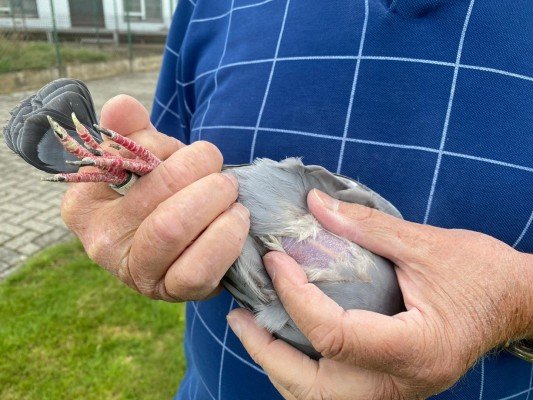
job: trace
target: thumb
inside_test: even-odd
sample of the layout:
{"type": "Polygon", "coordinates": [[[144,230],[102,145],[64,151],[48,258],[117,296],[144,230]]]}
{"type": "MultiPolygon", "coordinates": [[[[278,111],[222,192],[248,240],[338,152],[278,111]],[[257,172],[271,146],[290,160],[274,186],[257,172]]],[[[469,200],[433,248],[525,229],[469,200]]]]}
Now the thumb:
{"type": "Polygon", "coordinates": [[[398,264],[405,262],[421,252],[427,239],[430,229],[437,229],[431,227],[406,221],[392,216],[378,210],[357,204],[348,203],[337,200],[314,188],[308,195],[307,199],[309,209],[325,229],[339,236],[344,237],[374,253],[378,254],[398,264]]]}
{"type": "MultiPolygon", "coordinates": [[[[127,136],[138,144],[146,148],[163,160],[167,159],[172,154],[184,146],[181,142],[176,139],[158,132],[155,127],[151,124],[149,114],[147,110],[139,101],[132,97],[127,95],[122,94],[112,98],[106,102],[102,108],[100,122],[101,125],[122,135],[127,136]]],[[[129,153],[126,152],[123,156],[129,153]]]]}
{"type": "Polygon", "coordinates": [[[102,108],[100,122],[102,126],[117,132],[125,136],[141,130],[155,130],[151,124],[148,111],[139,101],[132,97],[124,94],[120,94],[107,101],[102,108]]]}

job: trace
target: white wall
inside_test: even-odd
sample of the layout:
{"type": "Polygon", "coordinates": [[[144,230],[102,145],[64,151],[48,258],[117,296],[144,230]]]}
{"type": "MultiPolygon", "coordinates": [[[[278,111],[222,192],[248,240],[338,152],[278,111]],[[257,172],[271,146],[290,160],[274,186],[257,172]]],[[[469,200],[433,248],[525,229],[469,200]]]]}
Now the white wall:
{"type": "MultiPolygon", "coordinates": [[[[0,27],[13,27],[13,23],[14,21],[17,28],[21,28],[25,27],[33,29],[44,29],[48,30],[52,29],[52,14],[49,0],[37,0],[37,5],[39,18],[12,18],[10,17],[0,18],[0,27]]],[[[68,0],[54,0],[54,9],[56,17],[56,24],[59,29],[65,29],[71,26],[68,0]]]]}
{"type": "MultiPolygon", "coordinates": [[[[166,31],[170,25],[173,10],[170,9],[170,0],[162,0],[162,9],[163,21],[131,21],[131,28],[132,32],[151,32],[166,31]]],[[[112,30],[116,30],[116,22],[118,19],[118,26],[120,31],[127,31],[127,23],[124,18],[125,11],[123,7],[123,0],[103,0],[104,14],[105,16],[106,28],[112,30]],[[115,7],[118,14],[118,18],[116,18],[115,7]]],[[[175,7],[177,0],[173,0],[172,3],[175,7]]]]}
{"type": "MultiPolygon", "coordinates": [[[[178,0],[162,0],[162,8],[163,20],[159,22],[158,21],[138,22],[140,21],[131,22],[131,28],[132,32],[165,32],[170,25],[173,12],[178,0]],[[171,11],[171,4],[173,9],[171,11]]],[[[26,18],[24,22],[22,18],[15,18],[15,26],[21,28],[24,26],[31,29],[41,29],[52,30],[52,15],[50,5],[50,0],[37,0],[39,18],[26,18]]],[[[123,0],[103,0],[103,5],[106,28],[112,30],[116,30],[116,21],[118,21],[119,30],[123,32],[127,31],[127,24],[124,19],[123,0]],[[118,16],[116,19],[115,7],[115,3],[118,16]]],[[[56,19],[56,24],[58,29],[67,29],[71,27],[69,7],[68,0],[53,0],[56,19]]],[[[13,18],[9,17],[5,18],[0,18],[0,28],[8,28],[13,27],[13,18]]]]}

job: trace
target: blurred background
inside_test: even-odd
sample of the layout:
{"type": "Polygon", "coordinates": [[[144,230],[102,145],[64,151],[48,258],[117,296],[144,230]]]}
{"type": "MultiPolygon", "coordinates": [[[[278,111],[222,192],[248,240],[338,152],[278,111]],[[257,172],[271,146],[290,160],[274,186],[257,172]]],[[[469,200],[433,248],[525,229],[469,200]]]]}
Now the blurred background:
{"type": "Polygon", "coordinates": [[[177,0],[0,0],[0,74],[8,74],[0,79],[0,94],[23,88],[32,88],[59,76],[75,76],[88,79],[113,75],[119,73],[147,70],[153,69],[160,60],[165,40],[177,0]],[[32,75],[23,72],[33,70],[32,75]]]}
{"type": "MultiPolygon", "coordinates": [[[[39,181],[45,174],[32,168],[12,153],[0,139],[0,399],[69,398],[100,399],[151,399],[172,398],[184,370],[182,343],[184,312],[182,305],[152,301],[133,292],[89,260],[81,247],[62,222],[59,207],[66,185],[39,181]]],[[[93,96],[97,112],[109,98],[122,93],[135,97],[150,110],[167,33],[177,0],[0,0],[0,131],[10,116],[9,111],[23,99],[50,81],[59,77],[70,77],[85,80],[93,96]]]]}

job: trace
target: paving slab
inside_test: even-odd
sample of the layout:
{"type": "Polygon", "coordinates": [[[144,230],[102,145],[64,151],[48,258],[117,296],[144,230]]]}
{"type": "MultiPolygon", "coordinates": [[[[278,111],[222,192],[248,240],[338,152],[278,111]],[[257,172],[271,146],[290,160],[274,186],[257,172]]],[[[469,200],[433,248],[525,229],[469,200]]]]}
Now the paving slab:
{"type": "MultiPolygon", "coordinates": [[[[60,218],[59,205],[66,186],[48,182],[41,182],[39,178],[46,175],[28,165],[12,153],[0,139],[0,218],[0,279],[11,273],[27,258],[46,247],[73,237],[60,218]]],[[[105,102],[113,96],[124,93],[133,96],[150,109],[157,79],[157,72],[131,74],[87,82],[98,112],[105,102]]],[[[9,111],[32,92],[27,91],[0,96],[0,131],[9,117],[9,111]]]]}

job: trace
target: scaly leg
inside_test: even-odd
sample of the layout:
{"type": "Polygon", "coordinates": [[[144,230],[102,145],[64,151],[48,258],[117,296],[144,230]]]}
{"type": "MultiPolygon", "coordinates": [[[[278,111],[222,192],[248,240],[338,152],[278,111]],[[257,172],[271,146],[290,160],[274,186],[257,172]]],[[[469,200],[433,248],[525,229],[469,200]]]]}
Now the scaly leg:
{"type": "Polygon", "coordinates": [[[119,156],[104,150],[103,146],[94,139],[86,127],[72,113],[72,119],[77,133],[85,146],[80,145],[66,130],[49,116],[48,120],[64,149],[78,158],[82,161],[68,161],[68,163],[80,166],[93,166],[99,168],[99,172],[60,173],[44,180],[58,182],[105,182],[115,185],[121,185],[130,180],[132,173],[139,175],[145,175],[154,169],[161,161],[151,152],[128,138],[108,129],[95,125],[96,129],[102,134],[110,138],[114,142],[109,145],[119,149],[123,147],[137,157],[133,159],[119,156]]]}
{"type": "Polygon", "coordinates": [[[139,145],[130,139],[106,128],[104,128],[96,124],[93,126],[102,134],[110,138],[111,140],[125,148],[142,160],[148,163],[153,169],[162,161],[155,155],[145,148],[139,145]]]}
{"type": "MultiPolygon", "coordinates": [[[[110,184],[119,185],[124,182],[125,178],[119,176],[108,172],[82,172],[80,173],[70,173],[56,174],[50,177],[42,178],[43,181],[58,182],[70,182],[74,183],[87,182],[105,182],[110,184]]],[[[128,178],[126,172],[124,175],[128,178]]]]}
{"type": "Polygon", "coordinates": [[[80,166],[93,166],[110,171],[117,170],[126,170],[141,176],[151,172],[153,168],[147,162],[137,159],[129,159],[121,157],[86,157],[79,161],[70,161],[67,163],[80,166]]]}

